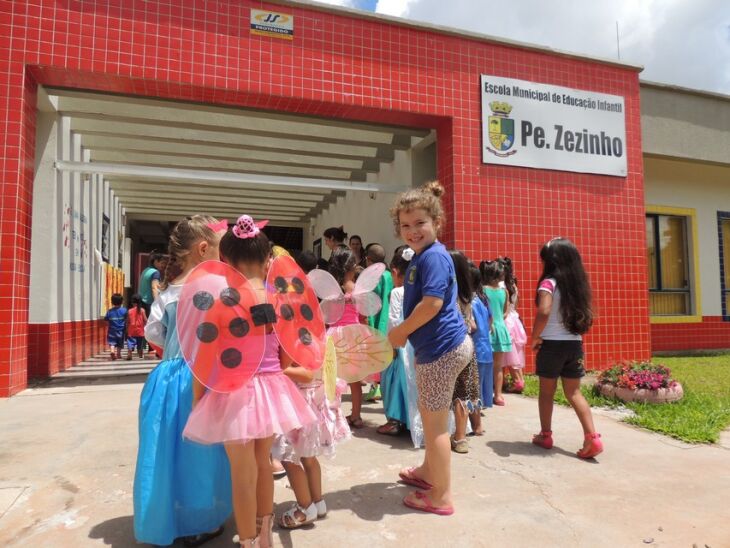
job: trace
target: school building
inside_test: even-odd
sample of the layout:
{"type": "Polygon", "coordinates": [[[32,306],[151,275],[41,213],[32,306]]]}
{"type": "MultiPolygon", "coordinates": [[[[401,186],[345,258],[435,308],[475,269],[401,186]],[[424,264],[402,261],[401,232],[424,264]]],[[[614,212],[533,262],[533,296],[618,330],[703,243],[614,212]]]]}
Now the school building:
{"type": "Polygon", "coordinates": [[[233,220],[243,212],[271,220],[271,238],[290,249],[321,249],[323,229],[334,225],[393,250],[396,244],[388,209],[396,192],[436,177],[446,186],[447,221],[441,240],[477,260],[506,254],[514,259],[523,299],[520,309],[528,331],[531,325],[533,288],[540,273],[538,250],[552,236],[571,237],[582,251],[594,290],[597,323],[586,339],[589,368],[602,368],[620,359],[647,359],[653,351],[730,348],[730,97],[639,82],[640,67],[460,31],[302,1],[202,0],[1,0],[0,5],[0,134],[0,238],[0,397],[25,389],[29,378],[56,373],[101,350],[106,336],[102,317],[111,292],[133,290],[146,252],[163,248],[172,221],[197,212],[233,220]]]}

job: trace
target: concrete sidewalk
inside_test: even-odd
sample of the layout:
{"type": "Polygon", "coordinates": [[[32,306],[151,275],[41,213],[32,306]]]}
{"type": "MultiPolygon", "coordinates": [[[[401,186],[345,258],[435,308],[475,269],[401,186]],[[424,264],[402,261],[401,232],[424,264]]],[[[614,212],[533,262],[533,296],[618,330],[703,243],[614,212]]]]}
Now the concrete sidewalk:
{"type": "MultiPolygon", "coordinates": [[[[276,545],[304,547],[393,546],[627,547],[636,546],[730,547],[730,452],[722,447],[692,446],[634,428],[599,413],[595,419],[608,449],[595,462],[579,461],[572,452],[582,443],[579,423],[570,409],[556,407],[554,428],[557,447],[547,452],[528,443],[538,427],[536,401],[508,394],[506,407],[486,410],[486,437],[471,438],[469,455],[452,455],[457,513],[448,518],[413,512],[400,503],[409,489],[396,483],[398,469],[418,463],[422,453],[413,449],[407,437],[396,439],[375,434],[372,428],[356,431],[356,438],[340,447],[336,460],[324,462],[326,498],[331,514],[313,527],[290,532],[276,531],[276,545]]],[[[132,530],[132,484],[137,441],[137,404],[144,376],[106,377],[85,383],[67,379],[55,381],[0,403],[0,545],[12,547],[135,546],[132,530]]],[[[277,481],[276,500],[281,512],[294,499],[285,479],[277,481]]],[[[364,418],[373,427],[383,421],[382,405],[365,405],[364,418]]],[[[223,536],[205,546],[229,547],[236,528],[230,519],[223,536]]]]}

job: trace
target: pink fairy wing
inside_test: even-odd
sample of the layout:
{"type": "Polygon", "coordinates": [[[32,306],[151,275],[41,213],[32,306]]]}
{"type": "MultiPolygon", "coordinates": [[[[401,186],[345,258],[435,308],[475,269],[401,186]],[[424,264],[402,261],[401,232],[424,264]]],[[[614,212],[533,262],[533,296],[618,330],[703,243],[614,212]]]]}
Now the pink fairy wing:
{"type": "Polygon", "coordinates": [[[367,325],[359,324],[354,324],[345,326],[332,328],[329,332],[335,347],[337,359],[337,375],[349,383],[358,382],[370,375],[384,370],[393,360],[393,348],[386,338],[377,330],[367,325]]]}
{"type": "Polygon", "coordinates": [[[315,292],[308,278],[294,260],[289,256],[282,255],[274,259],[267,275],[267,300],[275,309],[277,320],[273,327],[282,347],[294,362],[310,370],[318,370],[324,361],[326,328],[315,292]]]}
{"type": "Polygon", "coordinates": [[[365,269],[359,276],[356,282],[354,291],[352,293],[352,299],[359,313],[364,316],[371,316],[379,311],[382,306],[382,302],[379,296],[373,292],[379,282],[382,275],[385,270],[385,265],[382,263],[376,263],[365,269]]]}
{"type": "Polygon", "coordinates": [[[359,314],[363,316],[371,316],[377,313],[382,307],[382,302],[380,296],[371,291],[366,293],[356,294],[353,293],[352,298],[353,302],[354,302],[359,314]]]}
{"type": "Polygon", "coordinates": [[[258,302],[255,292],[245,277],[227,264],[217,261],[206,261],[195,267],[183,286],[177,308],[177,326],[182,353],[196,379],[209,389],[219,392],[231,392],[247,383],[259,367],[265,348],[265,326],[254,326],[249,309],[258,302]]]}
{"type": "Polygon", "coordinates": [[[327,271],[319,269],[315,269],[306,274],[317,296],[321,299],[320,306],[325,323],[330,325],[335,323],[342,317],[345,307],[345,297],[340,286],[333,276],[327,271]]]}

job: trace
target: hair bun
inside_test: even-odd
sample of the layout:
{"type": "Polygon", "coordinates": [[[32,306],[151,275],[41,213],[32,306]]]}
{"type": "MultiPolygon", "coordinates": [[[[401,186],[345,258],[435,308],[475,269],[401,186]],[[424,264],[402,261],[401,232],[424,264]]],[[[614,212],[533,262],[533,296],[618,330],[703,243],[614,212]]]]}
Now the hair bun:
{"type": "Polygon", "coordinates": [[[422,187],[424,191],[433,194],[436,198],[440,198],[444,194],[445,190],[444,188],[438,181],[434,180],[427,183],[422,187]]]}

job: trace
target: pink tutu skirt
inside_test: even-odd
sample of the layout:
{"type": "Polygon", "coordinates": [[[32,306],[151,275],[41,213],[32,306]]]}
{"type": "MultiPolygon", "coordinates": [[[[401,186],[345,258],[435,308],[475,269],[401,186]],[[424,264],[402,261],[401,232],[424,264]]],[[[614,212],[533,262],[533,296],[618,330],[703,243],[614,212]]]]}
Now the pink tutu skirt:
{"type": "Polygon", "coordinates": [[[277,372],[257,374],[244,386],[234,392],[227,394],[209,391],[202,397],[191,413],[183,432],[184,437],[193,441],[204,444],[214,444],[224,442],[245,442],[283,434],[316,423],[318,418],[293,382],[281,372],[277,372]]]}
{"type": "Polygon", "coordinates": [[[527,336],[523,325],[518,314],[515,310],[511,310],[508,314],[505,320],[505,324],[509,332],[512,343],[512,350],[505,354],[503,365],[505,367],[524,368],[525,364],[525,360],[524,349],[527,342],[527,336]]]}
{"type": "Polygon", "coordinates": [[[335,402],[326,399],[323,382],[317,381],[298,387],[302,395],[318,418],[317,422],[298,430],[294,430],[277,438],[272,449],[272,455],[279,460],[290,462],[299,463],[302,457],[334,457],[336,444],[351,438],[351,432],[348,424],[340,408],[341,395],[348,386],[343,380],[338,380],[335,402]]]}

